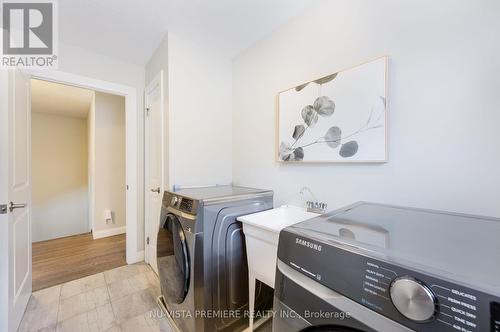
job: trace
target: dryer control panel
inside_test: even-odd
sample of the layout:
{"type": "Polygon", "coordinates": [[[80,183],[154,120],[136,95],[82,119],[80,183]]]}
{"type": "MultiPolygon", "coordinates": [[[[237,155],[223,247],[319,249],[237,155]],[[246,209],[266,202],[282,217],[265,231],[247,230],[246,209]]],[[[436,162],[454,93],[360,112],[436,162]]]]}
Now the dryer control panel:
{"type": "Polygon", "coordinates": [[[331,289],[399,323],[417,331],[445,332],[450,331],[473,332],[500,332],[500,298],[453,282],[443,280],[424,273],[367,256],[329,244],[305,237],[285,229],[280,234],[278,258],[292,268],[331,289]]]}
{"type": "Polygon", "coordinates": [[[182,212],[187,213],[191,215],[196,215],[199,203],[199,201],[186,197],[165,191],[162,205],[166,208],[170,207],[182,212]]]}

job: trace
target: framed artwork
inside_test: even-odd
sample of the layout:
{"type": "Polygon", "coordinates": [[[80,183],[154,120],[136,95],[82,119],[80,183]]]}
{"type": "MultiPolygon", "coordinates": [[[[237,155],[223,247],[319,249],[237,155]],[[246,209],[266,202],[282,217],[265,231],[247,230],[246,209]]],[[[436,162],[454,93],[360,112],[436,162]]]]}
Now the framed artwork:
{"type": "Polygon", "coordinates": [[[307,162],[316,163],[320,162],[333,163],[345,162],[354,163],[375,163],[387,161],[387,74],[388,58],[384,56],[371,61],[294,87],[279,93],[277,99],[277,161],[286,163],[297,162],[302,163],[307,162]]]}

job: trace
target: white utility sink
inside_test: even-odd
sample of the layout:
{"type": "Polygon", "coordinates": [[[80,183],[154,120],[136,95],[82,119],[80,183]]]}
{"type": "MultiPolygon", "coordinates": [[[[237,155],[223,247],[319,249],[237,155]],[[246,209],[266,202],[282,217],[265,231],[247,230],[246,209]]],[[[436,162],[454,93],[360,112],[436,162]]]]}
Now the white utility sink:
{"type": "MultiPolygon", "coordinates": [[[[238,217],[237,220],[241,221],[243,225],[243,231],[245,235],[249,275],[249,308],[252,313],[254,308],[255,283],[257,279],[274,288],[275,271],[276,265],[279,234],[282,229],[286,227],[311,218],[318,216],[318,214],[306,211],[306,209],[294,206],[284,206],[277,208],[257,213],[238,217]]],[[[250,331],[253,327],[253,320],[250,316],[250,331]]]]}

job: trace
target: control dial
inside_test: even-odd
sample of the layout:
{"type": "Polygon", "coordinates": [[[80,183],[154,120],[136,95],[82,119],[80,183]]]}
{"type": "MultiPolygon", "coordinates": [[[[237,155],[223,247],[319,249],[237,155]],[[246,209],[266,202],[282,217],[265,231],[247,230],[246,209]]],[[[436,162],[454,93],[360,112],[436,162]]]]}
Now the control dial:
{"type": "Polygon", "coordinates": [[[172,206],[174,206],[178,203],[179,199],[180,198],[176,196],[172,196],[171,203],[172,206]]]}
{"type": "Polygon", "coordinates": [[[409,277],[402,277],[394,279],[390,287],[390,294],[393,304],[402,315],[411,320],[417,322],[424,322],[432,320],[435,317],[437,305],[437,301],[433,292],[424,284],[416,279],[409,277]]]}

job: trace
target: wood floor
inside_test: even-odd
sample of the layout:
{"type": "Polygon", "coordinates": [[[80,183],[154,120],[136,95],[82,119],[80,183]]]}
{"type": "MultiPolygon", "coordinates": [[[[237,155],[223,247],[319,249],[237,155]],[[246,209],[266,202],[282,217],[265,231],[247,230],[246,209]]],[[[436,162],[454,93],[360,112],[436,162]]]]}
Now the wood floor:
{"type": "Polygon", "coordinates": [[[32,247],[33,291],[49,287],[73,280],[105,271],[121,266],[126,265],[125,254],[125,234],[94,240],[91,233],[51,240],[33,243],[32,247]]]}

